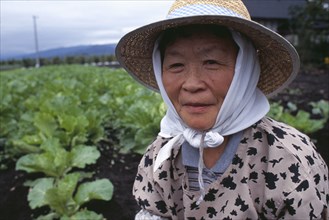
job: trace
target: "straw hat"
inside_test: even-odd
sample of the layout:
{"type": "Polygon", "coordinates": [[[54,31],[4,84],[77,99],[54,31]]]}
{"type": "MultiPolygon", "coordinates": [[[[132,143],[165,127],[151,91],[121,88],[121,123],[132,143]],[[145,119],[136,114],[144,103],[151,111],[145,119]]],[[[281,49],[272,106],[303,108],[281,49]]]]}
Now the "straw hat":
{"type": "Polygon", "coordinates": [[[237,31],[248,37],[253,43],[257,51],[261,68],[261,72],[258,86],[268,97],[280,91],[288,85],[295,77],[299,69],[299,57],[295,49],[286,39],[262,25],[251,20],[249,13],[245,6],[241,0],[176,0],[170,9],[166,20],[156,22],[139,28],[125,35],[119,42],[116,49],[116,56],[121,65],[140,83],[153,90],[158,91],[158,88],[153,71],[152,60],[152,54],[155,42],[162,32],[170,28],[194,24],[216,24],[228,27],[237,31]]]}

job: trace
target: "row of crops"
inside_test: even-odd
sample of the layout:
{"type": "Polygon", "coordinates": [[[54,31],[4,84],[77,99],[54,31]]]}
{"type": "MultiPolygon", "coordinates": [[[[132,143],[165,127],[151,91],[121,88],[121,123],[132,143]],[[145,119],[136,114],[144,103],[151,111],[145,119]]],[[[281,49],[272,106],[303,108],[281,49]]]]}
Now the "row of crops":
{"type": "MultiPolygon", "coordinates": [[[[82,207],[93,199],[111,200],[113,193],[113,185],[109,179],[97,179],[94,172],[86,172],[86,166],[95,164],[101,155],[96,144],[113,136],[117,140],[114,146],[123,153],[143,153],[146,147],[158,133],[160,121],[165,112],[165,107],[158,94],[150,91],[136,83],[132,78],[121,69],[117,70],[105,68],[76,65],[65,65],[61,66],[50,66],[37,69],[25,69],[1,72],[0,89],[0,159],[1,169],[6,169],[6,161],[10,160],[16,162],[16,169],[30,173],[42,173],[41,177],[26,181],[26,186],[30,187],[27,199],[31,208],[48,207],[50,211],[38,219],[103,219],[102,215],[82,207]]],[[[284,107],[278,103],[273,103],[269,116],[292,125],[307,133],[312,133],[323,128],[329,117],[329,103],[324,101],[310,103],[311,113],[300,110],[292,103],[288,103],[288,108],[284,107]]]]}

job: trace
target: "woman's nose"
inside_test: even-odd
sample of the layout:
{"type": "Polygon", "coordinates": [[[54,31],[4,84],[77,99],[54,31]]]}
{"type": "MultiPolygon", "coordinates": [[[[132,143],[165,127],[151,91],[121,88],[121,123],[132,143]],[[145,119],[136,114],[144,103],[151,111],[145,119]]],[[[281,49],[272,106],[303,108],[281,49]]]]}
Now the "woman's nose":
{"type": "Polygon", "coordinates": [[[186,75],[185,81],[184,81],[183,85],[183,89],[190,92],[197,92],[197,91],[205,89],[206,85],[203,79],[201,70],[197,68],[191,68],[186,75]]]}

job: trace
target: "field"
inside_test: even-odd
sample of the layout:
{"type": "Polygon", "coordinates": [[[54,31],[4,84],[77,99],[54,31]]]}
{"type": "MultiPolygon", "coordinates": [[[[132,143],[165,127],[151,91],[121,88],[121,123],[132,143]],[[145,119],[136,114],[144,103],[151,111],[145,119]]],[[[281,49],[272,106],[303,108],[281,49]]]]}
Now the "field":
{"type": "MultiPolygon", "coordinates": [[[[0,219],[33,219],[43,215],[45,219],[71,219],[75,218],[110,219],[132,219],[138,208],[131,195],[132,186],[139,161],[145,148],[157,134],[161,117],[166,111],[159,95],[148,90],[137,84],[122,70],[74,65],[45,67],[38,69],[27,69],[1,72],[0,91],[0,164],[0,219]]],[[[290,87],[271,99],[272,107],[270,114],[277,119],[288,123],[307,133],[316,141],[318,149],[327,162],[329,157],[327,149],[328,140],[329,94],[329,71],[313,71],[311,72],[302,72],[290,87]]]]}

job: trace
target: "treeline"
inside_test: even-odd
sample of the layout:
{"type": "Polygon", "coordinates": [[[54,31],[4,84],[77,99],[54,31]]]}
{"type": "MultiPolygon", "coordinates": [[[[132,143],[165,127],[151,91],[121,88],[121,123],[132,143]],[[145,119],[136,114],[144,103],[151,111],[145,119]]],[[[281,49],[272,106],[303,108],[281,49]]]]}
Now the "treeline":
{"type": "Polygon", "coordinates": [[[322,0],[313,0],[311,1],[307,1],[304,6],[298,6],[290,8],[290,12],[291,18],[289,21],[289,27],[293,35],[297,36],[298,42],[296,48],[300,56],[301,62],[302,67],[312,66],[320,68],[329,68],[329,8],[329,4],[322,0]]]}
{"type": "MultiPolygon", "coordinates": [[[[96,65],[100,64],[102,65],[110,63],[117,60],[116,59],[114,55],[89,56],[84,56],[80,55],[82,56],[74,56],[58,57],[58,56],[50,58],[40,58],[39,61],[39,65],[42,66],[52,65],[69,64],[85,64],[96,65]]],[[[24,67],[26,68],[31,67],[35,67],[36,65],[36,59],[34,58],[24,58],[22,59],[12,59],[4,60],[0,61],[1,70],[2,69],[9,69],[17,67],[24,67]]]]}

